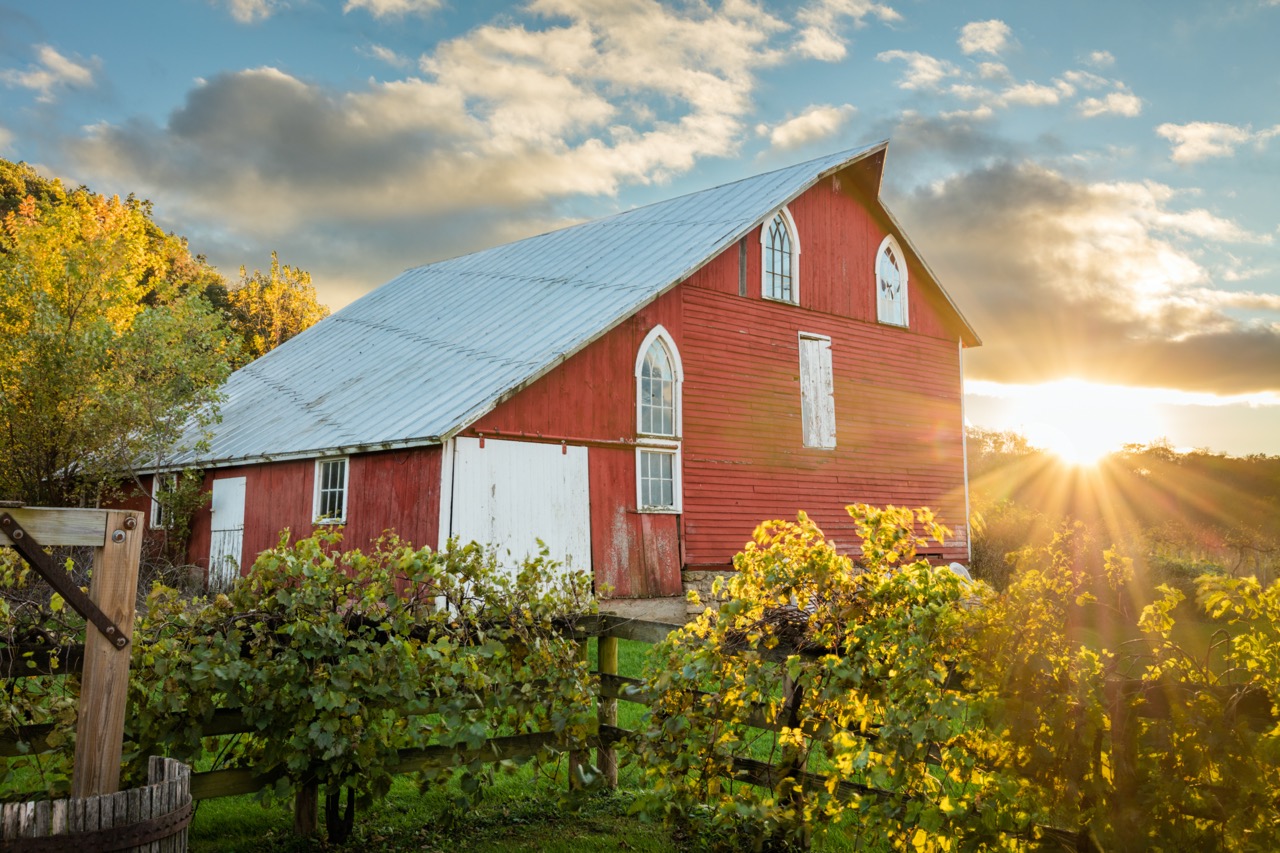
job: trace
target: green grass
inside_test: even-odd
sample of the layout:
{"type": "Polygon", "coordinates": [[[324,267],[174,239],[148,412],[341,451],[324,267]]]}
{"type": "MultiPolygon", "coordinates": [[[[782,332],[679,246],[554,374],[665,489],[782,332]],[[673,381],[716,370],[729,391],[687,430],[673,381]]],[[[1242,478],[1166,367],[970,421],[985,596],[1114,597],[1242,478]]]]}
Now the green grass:
{"type": "Polygon", "coordinates": [[[644,823],[626,813],[634,795],[626,791],[591,796],[575,809],[561,803],[561,793],[565,788],[562,772],[558,779],[538,779],[528,767],[514,775],[499,778],[477,806],[460,810],[450,799],[457,794],[456,785],[420,793],[410,778],[397,779],[388,797],[357,815],[352,838],[340,846],[324,841],[323,825],[315,839],[299,839],[292,834],[292,816],[286,803],[264,807],[251,796],[202,802],[189,833],[191,852],[260,851],[267,853],[319,850],[375,852],[404,850],[443,851],[544,851],[560,853],[627,850],[640,851],[673,851],[677,849],[665,827],[644,823]]]}

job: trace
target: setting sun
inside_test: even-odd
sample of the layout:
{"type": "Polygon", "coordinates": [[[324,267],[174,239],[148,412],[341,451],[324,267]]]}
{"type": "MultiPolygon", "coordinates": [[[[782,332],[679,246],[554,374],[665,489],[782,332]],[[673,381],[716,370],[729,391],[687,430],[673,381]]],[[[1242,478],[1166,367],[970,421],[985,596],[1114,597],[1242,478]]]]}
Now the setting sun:
{"type": "Polygon", "coordinates": [[[1067,462],[1078,465],[1088,465],[1129,443],[1149,443],[1161,437],[1165,426],[1157,408],[1159,403],[1143,390],[1093,383],[1072,379],[1064,379],[1037,385],[1003,386],[1002,396],[1009,409],[1005,419],[1034,446],[1045,448],[1067,462]]]}

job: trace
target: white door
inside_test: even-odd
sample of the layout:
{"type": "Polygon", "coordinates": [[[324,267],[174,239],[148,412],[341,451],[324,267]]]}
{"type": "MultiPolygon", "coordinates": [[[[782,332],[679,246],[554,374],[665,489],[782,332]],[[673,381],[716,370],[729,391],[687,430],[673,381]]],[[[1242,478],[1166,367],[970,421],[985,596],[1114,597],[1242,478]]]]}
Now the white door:
{"type": "Polygon", "coordinates": [[[590,510],[587,448],[547,444],[486,439],[457,438],[453,488],[451,534],[463,542],[474,541],[497,546],[504,565],[510,569],[514,563],[538,551],[537,540],[541,539],[548,547],[551,557],[570,569],[591,570],[590,510]]]}
{"type": "Polygon", "coordinates": [[[209,566],[209,587],[211,591],[224,591],[229,588],[239,573],[242,556],[246,485],[246,477],[214,479],[212,487],[211,514],[211,532],[209,566]]]}

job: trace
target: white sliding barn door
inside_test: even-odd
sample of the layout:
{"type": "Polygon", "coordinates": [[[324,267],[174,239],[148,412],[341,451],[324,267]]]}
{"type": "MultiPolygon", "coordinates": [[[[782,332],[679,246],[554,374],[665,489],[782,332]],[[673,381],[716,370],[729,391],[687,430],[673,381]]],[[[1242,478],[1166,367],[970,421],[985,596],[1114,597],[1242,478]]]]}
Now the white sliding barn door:
{"type": "Polygon", "coordinates": [[[501,560],[508,566],[538,551],[538,538],[548,546],[551,556],[569,568],[591,571],[590,509],[587,448],[489,439],[457,438],[453,482],[451,534],[463,542],[473,541],[497,546],[501,560]]]}
{"type": "Polygon", "coordinates": [[[245,507],[246,477],[232,477],[214,480],[212,486],[211,513],[211,530],[208,585],[211,591],[226,591],[239,574],[242,557],[245,507]]]}

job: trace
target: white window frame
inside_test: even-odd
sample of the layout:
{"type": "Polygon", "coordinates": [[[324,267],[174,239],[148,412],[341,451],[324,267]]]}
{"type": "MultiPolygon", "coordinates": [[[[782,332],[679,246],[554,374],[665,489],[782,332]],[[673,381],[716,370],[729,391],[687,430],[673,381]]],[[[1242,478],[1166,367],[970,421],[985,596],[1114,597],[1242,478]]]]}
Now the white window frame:
{"type": "Polygon", "coordinates": [[[316,460],[313,479],[313,524],[334,525],[345,524],[348,515],[349,499],[350,458],[345,456],[323,457],[316,460]],[[342,497],[342,512],[340,517],[321,517],[322,486],[324,466],[338,462],[343,462],[342,475],[342,481],[340,489],[342,497]]]}
{"type": "Polygon", "coordinates": [[[909,279],[907,259],[895,237],[891,233],[883,239],[876,252],[873,263],[873,280],[875,289],[877,321],[883,324],[909,328],[909,279]],[[888,249],[898,261],[897,265],[901,278],[901,302],[883,299],[881,294],[880,269],[881,259],[888,249]],[[890,306],[900,305],[901,313],[900,320],[890,315],[890,306]]]}
{"type": "Polygon", "coordinates": [[[788,208],[785,205],[767,218],[761,228],[761,294],[764,299],[785,304],[800,305],[800,270],[801,246],[797,227],[788,208]],[[769,285],[768,257],[770,252],[769,237],[774,221],[778,218],[782,219],[791,241],[791,299],[786,299],[771,295],[769,285]]]}
{"type": "Polygon", "coordinates": [[[662,325],[656,325],[646,336],[639,347],[633,373],[635,382],[636,429],[636,503],[639,513],[676,514],[682,512],[682,461],[681,450],[683,389],[684,373],[679,351],[670,333],[662,325]],[[641,377],[646,356],[654,343],[660,343],[669,358],[673,375],[673,433],[659,434],[643,431],[641,408],[641,377]],[[646,505],[643,499],[643,458],[645,453],[659,453],[672,456],[672,488],[673,504],[669,506],[646,505]]]}
{"type": "Polygon", "coordinates": [[[682,454],[679,442],[661,442],[649,439],[636,447],[636,496],[638,512],[656,514],[678,514],[682,512],[682,454]],[[670,456],[672,460],[672,497],[673,501],[671,505],[652,505],[644,503],[643,472],[643,460],[645,454],[657,454],[670,456]]]}
{"type": "Polygon", "coordinates": [[[149,529],[158,530],[164,529],[164,509],[156,497],[162,492],[161,485],[163,481],[171,484],[171,491],[176,490],[179,472],[158,472],[153,475],[151,499],[151,507],[149,519],[149,529]]]}
{"type": "Polygon", "coordinates": [[[832,359],[831,340],[829,336],[805,332],[798,332],[798,355],[801,391],[801,413],[802,443],[804,447],[816,449],[832,449],[836,447],[836,425],[834,394],[834,375],[832,359]],[[818,363],[811,366],[806,359],[806,341],[817,342],[818,363]],[[813,373],[814,383],[807,382],[806,365],[813,373]],[[823,428],[826,421],[829,429],[823,428]],[[815,387],[807,388],[812,383],[815,387]]]}

